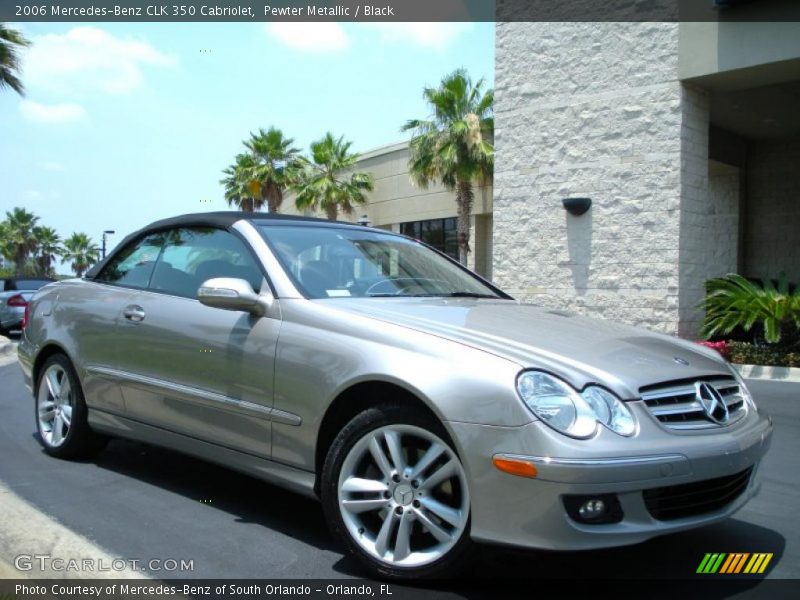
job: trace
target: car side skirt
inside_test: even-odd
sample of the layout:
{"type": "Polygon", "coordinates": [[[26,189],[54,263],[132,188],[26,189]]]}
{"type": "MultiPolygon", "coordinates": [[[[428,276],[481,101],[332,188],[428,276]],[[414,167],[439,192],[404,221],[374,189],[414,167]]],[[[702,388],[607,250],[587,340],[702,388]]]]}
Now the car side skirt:
{"type": "Polygon", "coordinates": [[[317,498],[314,490],[316,477],[314,473],[292,467],[270,460],[197,439],[178,433],[149,425],[102,410],[90,409],[88,419],[90,426],[99,433],[143,442],[179,452],[230,468],[264,481],[275,484],[308,497],[317,498]]]}

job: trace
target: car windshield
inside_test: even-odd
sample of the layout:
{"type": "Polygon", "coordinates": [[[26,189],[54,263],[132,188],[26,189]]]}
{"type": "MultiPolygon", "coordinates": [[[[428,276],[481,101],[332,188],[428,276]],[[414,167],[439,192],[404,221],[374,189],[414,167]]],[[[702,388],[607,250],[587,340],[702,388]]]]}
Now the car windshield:
{"type": "Polygon", "coordinates": [[[53,282],[50,280],[26,279],[19,279],[13,281],[12,285],[12,289],[22,291],[32,291],[37,290],[45,285],[53,282]]]}
{"type": "Polygon", "coordinates": [[[259,228],[263,236],[299,289],[310,298],[355,297],[431,296],[493,298],[503,297],[495,290],[448,259],[420,243],[409,239],[368,229],[304,226],[267,225],[259,228]]]}

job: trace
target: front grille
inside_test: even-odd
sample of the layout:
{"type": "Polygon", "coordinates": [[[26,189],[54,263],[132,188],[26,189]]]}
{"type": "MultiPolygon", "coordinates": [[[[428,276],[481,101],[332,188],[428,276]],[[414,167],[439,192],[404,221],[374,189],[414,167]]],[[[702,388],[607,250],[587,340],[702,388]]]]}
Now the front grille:
{"type": "Polygon", "coordinates": [[[733,475],[686,484],[650,489],[643,492],[644,500],[649,513],[657,520],[666,521],[694,516],[715,511],[723,508],[732,502],[744,492],[749,482],[752,471],[752,466],[746,470],[733,475]]]}
{"type": "Polygon", "coordinates": [[[647,388],[642,394],[642,399],[652,415],[662,424],[670,429],[681,430],[703,429],[727,426],[737,421],[745,415],[747,410],[745,400],[737,381],[731,378],[718,378],[700,382],[679,383],[647,388]],[[698,396],[697,383],[707,383],[717,391],[727,407],[728,419],[720,423],[707,413],[698,396]]]}

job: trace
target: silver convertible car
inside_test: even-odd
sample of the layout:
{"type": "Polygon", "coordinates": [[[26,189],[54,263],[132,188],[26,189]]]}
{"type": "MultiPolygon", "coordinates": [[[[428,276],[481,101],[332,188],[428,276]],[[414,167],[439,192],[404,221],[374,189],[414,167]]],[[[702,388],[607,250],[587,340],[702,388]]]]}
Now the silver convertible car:
{"type": "Polygon", "coordinates": [[[772,421],[758,410],[741,377],[712,350],[675,338],[520,303],[444,255],[415,240],[378,229],[312,219],[240,213],[206,213],[161,220],[131,235],[84,277],[45,286],[30,301],[18,352],[24,374],[35,398],[37,431],[47,453],[63,459],[98,451],[108,437],[132,438],[188,453],[320,499],[333,532],[352,555],[383,577],[441,576],[464,562],[476,541],[555,550],[575,550],[624,545],[726,519],[757,492],[756,470],[771,441],[772,421]]]}

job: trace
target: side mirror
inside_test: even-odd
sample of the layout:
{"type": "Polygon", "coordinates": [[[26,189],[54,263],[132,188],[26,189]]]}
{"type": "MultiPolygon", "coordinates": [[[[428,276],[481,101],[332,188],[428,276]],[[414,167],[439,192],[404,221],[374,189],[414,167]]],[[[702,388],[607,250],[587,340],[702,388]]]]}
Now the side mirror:
{"type": "Polygon", "coordinates": [[[236,278],[213,278],[204,282],[198,290],[197,295],[199,301],[206,306],[228,310],[249,312],[258,316],[264,316],[266,312],[266,306],[262,303],[262,299],[253,289],[249,282],[236,278]]]}

